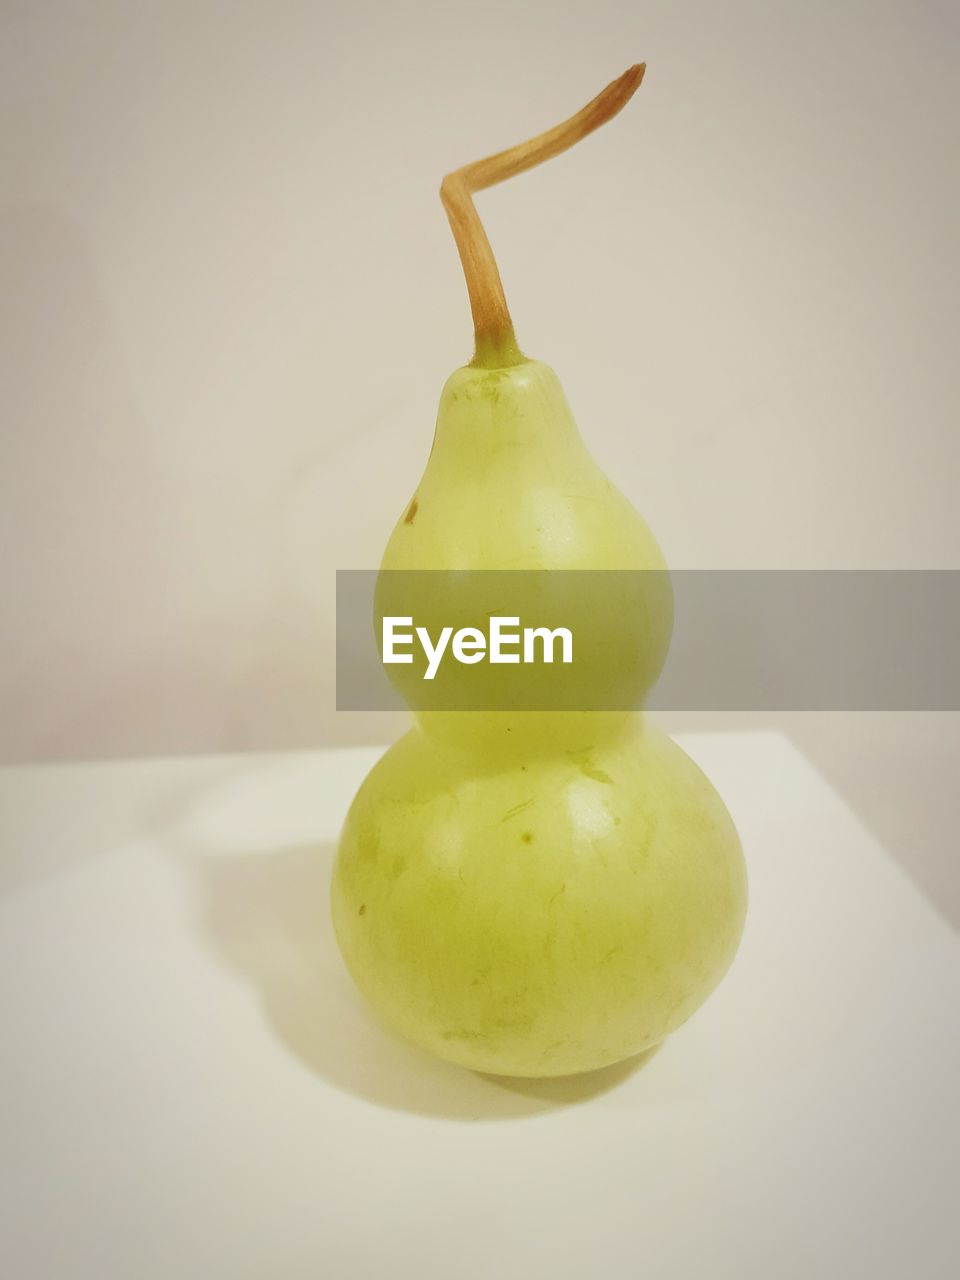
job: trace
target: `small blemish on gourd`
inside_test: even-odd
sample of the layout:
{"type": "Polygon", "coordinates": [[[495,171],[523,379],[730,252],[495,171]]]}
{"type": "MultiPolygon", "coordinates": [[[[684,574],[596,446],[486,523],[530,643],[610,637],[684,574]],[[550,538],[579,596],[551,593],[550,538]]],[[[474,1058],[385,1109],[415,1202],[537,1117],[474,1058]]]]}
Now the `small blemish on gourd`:
{"type": "Polygon", "coordinates": [[[404,523],[410,525],[413,523],[418,511],[418,502],[415,497],[411,502],[409,507],[404,517],[404,523]]]}
{"type": "Polygon", "coordinates": [[[515,817],[535,803],[535,797],[531,797],[508,810],[500,820],[501,825],[515,817]]]}
{"type": "Polygon", "coordinates": [[[526,831],[521,834],[520,838],[523,843],[528,844],[532,844],[534,837],[533,833],[529,831],[526,831]]]}
{"type": "Polygon", "coordinates": [[[358,912],[358,916],[364,916],[366,909],[366,904],[360,904],[358,912]]]}
{"type": "Polygon", "coordinates": [[[614,785],[612,777],[605,771],[591,764],[587,752],[572,753],[577,767],[584,776],[594,781],[607,785],[614,785]]]}

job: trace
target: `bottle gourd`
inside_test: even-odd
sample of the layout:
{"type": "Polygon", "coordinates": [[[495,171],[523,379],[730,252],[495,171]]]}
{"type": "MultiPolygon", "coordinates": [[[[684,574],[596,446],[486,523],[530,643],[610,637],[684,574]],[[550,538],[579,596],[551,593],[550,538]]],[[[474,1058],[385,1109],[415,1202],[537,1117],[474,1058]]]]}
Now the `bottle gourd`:
{"type": "MultiPolygon", "coordinates": [[[[601,1068],[654,1046],[694,1013],[724,975],[738,947],[746,911],[746,873],[737,832],[718,794],[693,762],[637,710],[418,710],[415,727],[385,754],[363,783],[347,815],[334,870],[331,905],[337,942],[357,987],[389,1026],[425,1050],[471,1069],[506,1075],[547,1078],[601,1068]]],[[[565,150],[618,113],[638,88],[645,67],[635,65],[570,120],[527,142],[457,171],[443,180],[441,195],[461,257],[473,314],[477,352],[470,365],[454,372],[442,392],[434,444],[421,482],[385,548],[382,570],[666,570],[660,551],[644,521],[592,462],[553,371],[519,350],[495,261],[471,195],[565,150]]],[[[668,590],[651,596],[643,642],[648,687],[657,676],[669,645],[673,604],[668,590]]],[[[649,580],[670,583],[664,571],[649,580]]]]}

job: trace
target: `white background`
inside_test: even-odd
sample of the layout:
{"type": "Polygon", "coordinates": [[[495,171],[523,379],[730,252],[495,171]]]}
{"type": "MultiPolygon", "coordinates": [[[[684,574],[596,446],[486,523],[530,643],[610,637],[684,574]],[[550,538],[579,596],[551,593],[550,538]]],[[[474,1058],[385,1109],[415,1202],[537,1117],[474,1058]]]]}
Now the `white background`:
{"type": "MultiPolygon", "coordinates": [[[[649,62],[648,78],[625,114],[571,154],[480,199],[524,348],[556,367],[594,455],[646,516],[674,567],[960,567],[957,223],[960,11],[951,0],[689,3],[297,3],[5,0],[0,31],[0,572],[0,754],[9,761],[298,746],[379,739],[397,726],[333,711],[333,571],[373,566],[425,463],[442,380],[470,355],[470,320],[455,252],[436,192],[443,172],[557,122],[636,59],[649,62]]],[[[959,744],[955,717],[794,717],[789,728],[943,907],[960,911],[951,807],[959,744]]]]}

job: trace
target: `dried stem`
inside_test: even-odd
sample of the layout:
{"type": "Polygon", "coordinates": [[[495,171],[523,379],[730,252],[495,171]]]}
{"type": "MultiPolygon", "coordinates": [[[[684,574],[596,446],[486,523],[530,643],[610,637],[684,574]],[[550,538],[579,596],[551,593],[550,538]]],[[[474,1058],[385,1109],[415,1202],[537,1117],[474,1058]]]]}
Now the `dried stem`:
{"type": "Polygon", "coordinates": [[[618,114],[635,92],[644,77],[645,63],[634,65],[569,120],[521,144],[468,165],[444,177],[440,191],[463,266],[474,321],[477,352],[474,363],[509,365],[521,360],[496,261],[472,198],[473,193],[508,179],[564,151],[618,114]]]}

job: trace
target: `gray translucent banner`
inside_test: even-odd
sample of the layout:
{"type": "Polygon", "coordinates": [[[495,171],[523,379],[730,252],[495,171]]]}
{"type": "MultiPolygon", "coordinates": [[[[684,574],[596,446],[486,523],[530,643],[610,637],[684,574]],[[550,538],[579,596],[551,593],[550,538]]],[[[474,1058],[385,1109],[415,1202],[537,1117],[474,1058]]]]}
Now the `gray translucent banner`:
{"type": "Polygon", "coordinates": [[[446,710],[597,710],[633,707],[699,711],[960,710],[960,571],[543,571],[337,571],[337,706],[339,710],[441,709],[446,710]],[[411,620],[391,623],[393,655],[410,655],[410,662],[383,663],[384,618],[411,620]]]}

